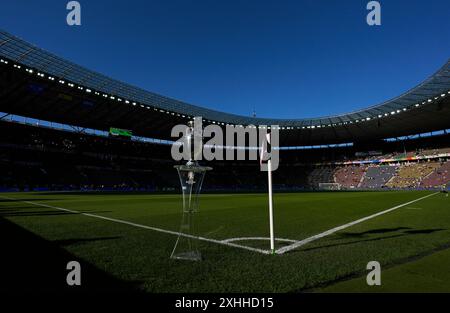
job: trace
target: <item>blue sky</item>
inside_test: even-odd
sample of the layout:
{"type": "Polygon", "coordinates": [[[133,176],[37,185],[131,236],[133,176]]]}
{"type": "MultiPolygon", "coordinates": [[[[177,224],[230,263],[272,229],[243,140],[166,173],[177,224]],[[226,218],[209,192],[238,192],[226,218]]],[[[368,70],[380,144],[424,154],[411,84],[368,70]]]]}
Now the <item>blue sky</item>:
{"type": "Polygon", "coordinates": [[[298,118],[323,116],[351,111],[373,105],[396,96],[416,85],[439,69],[450,57],[450,0],[388,0],[382,1],[382,26],[370,28],[366,23],[366,0],[298,0],[294,1],[218,0],[105,1],[79,0],[82,8],[82,26],[70,28],[66,23],[66,0],[4,0],[0,12],[0,28],[67,59],[112,77],[154,92],[195,104],[236,114],[251,115],[254,109],[258,117],[298,118]]]}

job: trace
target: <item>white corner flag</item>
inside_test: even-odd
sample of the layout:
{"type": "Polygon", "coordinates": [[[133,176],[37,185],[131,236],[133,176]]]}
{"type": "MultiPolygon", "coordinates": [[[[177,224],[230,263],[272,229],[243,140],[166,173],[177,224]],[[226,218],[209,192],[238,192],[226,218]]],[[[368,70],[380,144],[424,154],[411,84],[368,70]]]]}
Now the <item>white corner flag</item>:
{"type": "Polygon", "coordinates": [[[260,165],[267,163],[268,182],[269,202],[269,216],[270,238],[270,248],[272,253],[275,254],[275,246],[274,242],[275,240],[274,236],[273,217],[273,201],[272,178],[272,166],[270,154],[268,153],[269,149],[271,152],[271,135],[269,132],[266,136],[266,140],[263,140],[260,155],[260,165]]]}

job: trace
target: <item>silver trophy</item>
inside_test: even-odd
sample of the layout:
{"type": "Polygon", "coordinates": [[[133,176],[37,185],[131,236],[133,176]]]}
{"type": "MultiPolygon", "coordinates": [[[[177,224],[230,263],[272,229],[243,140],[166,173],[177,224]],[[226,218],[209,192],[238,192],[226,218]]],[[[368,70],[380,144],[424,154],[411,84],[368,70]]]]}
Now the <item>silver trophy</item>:
{"type": "Polygon", "coordinates": [[[197,161],[200,157],[202,152],[202,133],[201,126],[198,131],[194,126],[194,122],[190,121],[188,125],[186,132],[184,143],[184,149],[190,149],[189,159],[185,165],[178,165],[174,166],[178,172],[180,180],[182,193],[182,217],[180,225],[180,232],[170,258],[197,261],[201,260],[201,254],[198,248],[198,237],[194,215],[198,212],[199,204],[199,197],[204,177],[207,171],[213,169],[210,167],[200,166],[197,161]]]}

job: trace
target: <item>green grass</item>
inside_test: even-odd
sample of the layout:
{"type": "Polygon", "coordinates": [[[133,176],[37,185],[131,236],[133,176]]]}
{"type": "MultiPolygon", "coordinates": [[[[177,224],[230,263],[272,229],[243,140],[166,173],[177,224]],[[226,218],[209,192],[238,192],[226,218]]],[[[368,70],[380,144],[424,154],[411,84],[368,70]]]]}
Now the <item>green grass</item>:
{"type": "Polygon", "coordinates": [[[405,264],[399,266],[395,266],[382,271],[380,286],[369,286],[367,285],[365,276],[342,282],[332,285],[319,291],[326,292],[435,292],[440,293],[445,292],[449,292],[450,271],[448,269],[450,262],[450,246],[446,249],[405,264]]]}
{"type": "MultiPolygon", "coordinates": [[[[168,259],[176,240],[175,236],[76,214],[67,213],[22,202],[31,201],[166,229],[178,231],[180,219],[180,197],[175,195],[121,194],[23,193],[0,194],[20,201],[16,201],[0,198],[0,219],[10,222],[68,253],[83,264],[87,263],[121,281],[134,282],[141,291],[156,292],[285,292],[310,290],[327,291],[335,285],[330,291],[375,291],[352,281],[342,283],[341,280],[358,277],[364,282],[367,262],[376,260],[389,270],[383,278],[383,285],[392,286],[388,291],[427,291],[436,271],[445,269],[445,263],[433,263],[428,284],[426,268],[420,277],[424,282],[407,289],[401,289],[412,276],[402,274],[402,267],[421,261],[416,258],[432,255],[438,261],[445,258],[433,253],[450,243],[450,199],[438,194],[318,240],[283,255],[268,255],[202,241],[198,244],[204,258],[200,263],[168,259]],[[390,274],[397,284],[389,284],[390,274]]],[[[300,240],[338,226],[429,194],[426,190],[410,192],[356,192],[275,194],[275,237],[300,240]]],[[[220,194],[202,196],[197,220],[200,236],[221,240],[226,238],[268,236],[267,196],[263,194],[220,194]]],[[[241,244],[268,249],[269,242],[246,241],[241,244]]],[[[450,283],[442,282],[440,290],[450,292],[450,283]]],[[[424,257],[424,268],[429,264],[424,257]]],[[[45,260],[45,254],[39,257],[45,260]]]]}

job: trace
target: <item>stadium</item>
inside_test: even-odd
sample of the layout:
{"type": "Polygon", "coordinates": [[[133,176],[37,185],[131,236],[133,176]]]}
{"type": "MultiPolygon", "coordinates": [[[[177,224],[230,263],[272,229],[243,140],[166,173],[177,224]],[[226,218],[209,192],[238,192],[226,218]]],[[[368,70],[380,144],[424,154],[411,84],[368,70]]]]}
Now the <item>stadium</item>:
{"type": "Polygon", "coordinates": [[[67,262],[78,259],[83,269],[83,282],[79,289],[85,292],[113,291],[132,292],[450,292],[448,265],[450,258],[450,204],[447,196],[450,180],[450,60],[420,84],[385,102],[344,114],[302,119],[276,119],[237,115],[187,103],[154,93],[111,78],[76,64],[0,29],[0,230],[3,238],[15,238],[3,246],[2,279],[9,292],[36,291],[22,282],[30,276],[43,282],[39,292],[71,291],[65,280],[67,262]],[[202,253],[202,260],[198,262],[170,259],[171,252],[180,232],[181,206],[180,181],[171,156],[171,129],[178,124],[185,125],[196,117],[202,117],[204,126],[247,126],[278,125],[280,166],[273,174],[275,239],[274,256],[269,251],[269,219],[267,209],[267,173],[260,171],[258,161],[211,161],[203,183],[194,239],[202,253]],[[366,283],[367,262],[378,261],[383,269],[383,284],[374,288],[366,283]],[[41,270],[32,274],[23,270],[31,258],[41,270]]]}

